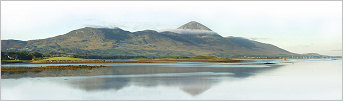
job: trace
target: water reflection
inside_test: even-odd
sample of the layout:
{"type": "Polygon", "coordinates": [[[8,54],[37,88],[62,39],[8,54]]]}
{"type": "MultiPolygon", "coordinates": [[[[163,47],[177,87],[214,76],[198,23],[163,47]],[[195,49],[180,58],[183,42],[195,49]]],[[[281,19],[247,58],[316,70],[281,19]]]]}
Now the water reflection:
{"type": "Polygon", "coordinates": [[[188,66],[183,67],[179,65],[175,68],[173,64],[165,65],[148,65],[136,66],[122,64],[107,68],[101,68],[89,70],[53,71],[29,72],[17,72],[9,75],[15,75],[2,80],[1,98],[8,100],[35,100],[39,99],[46,100],[83,100],[117,100],[174,100],[178,99],[183,100],[334,100],[341,99],[342,79],[342,60],[335,61],[299,61],[295,63],[282,66],[278,65],[266,65],[263,67],[244,67],[244,65],[238,68],[234,67],[215,67],[216,64],[209,64],[209,66],[197,67],[198,64],[191,65],[184,63],[188,66]]]}
{"type": "Polygon", "coordinates": [[[12,71],[2,71],[1,75],[3,79],[13,78],[34,77],[48,77],[69,76],[85,76],[106,75],[118,75],[139,74],[145,74],[166,73],[179,73],[200,72],[230,72],[234,73],[235,77],[245,77],[250,75],[255,72],[271,69],[281,66],[279,65],[237,65],[233,66],[229,65],[224,65],[228,67],[224,67],[223,68],[223,64],[217,63],[219,64],[212,63],[207,67],[200,67],[196,65],[182,64],[181,65],[177,63],[171,63],[167,65],[146,65],[138,66],[129,64],[127,65],[119,65],[104,68],[84,69],[69,70],[49,71],[26,71],[22,72],[12,71]],[[175,65],[179,65],[176,68],[175,65]],[[182,66],[182,65],[187,65],[183,67],[182,66]],[[255,66],[256,67],[251,67],[251,66],[255,66]]]}
{"type": "Polygon", "coordinates": [[[116,91],[121,89],[127,86],[128,86],[129,82],[130,82],[129,79],[125,78],[89,78],[85,79],[73,79],[66,82],[71,86],[76,87],[74,88],[79,88],[86,91],[95,91],[110,90],[114,90],[116,91]]]}
{"type": "MultiPolygon", "coordinates": [[[[224,81],[228,81],[241,80],[250,76],[256,75],[261,72],[267,72],[278,68],[281,65],[276,65],[272,67],[260,68],[211,68],[210,72],[200,72],[204,69],[208,71],[208,69],[202,68],[188,70],[194,72],[181,73],[160,73],[166,71],[172,71],[174,69],[168,68],[160,68],[154,72],[160,74],[143,74],[146,73],[151,73],[149,69],[139,70],[141,74],[131,75],[110,75],[81,78],[68,79],[68,81],[62,83],[67,83],[68,85],[88,92],[97,91],[103,91],[107,90],[118,91],[126,87],[131,86],[140,86],[145,88],[149,87],[151,88],[161,86],[178,88],[183,91],[193,96],[196,96],[211,88],[214,85],[224,81]]],[[[122,68],[117,68],[112,71],[112,73],[124,73],[128,74],[133,72],[127,70],[136,70],[138,69],[133,69],[117,70],[122,68]]],[[[174,70],[176,72],[178,70],[174,70]]],[[[137,73],[136,71],[133,73],[137,73]]]]}
{"type": "Polygon", "coordinates": [[[54,81],[57,83],[63,83],[63,85],[67,85],[87,92],[108,91],[118,91],[126,87],[131,86],[149,87],[152,88],[160,86],[177,88],[187,93],[192,96],[196,96],[204,92],[212,87],[212,86],[224,81],[228,81],[241,80],[248,77],[255,75],[261,72],[265,72],[270,71],[277,68],[282,65],[252,65],[248,63],[246,64],[237,64],[215,63],[191,62],[189,63],[175,63],[153,64],[146,64],[142,65],[134,64],[104,64],[112,67],[103,68],[87,69],[70,70],[52,71],[36,71],[14,72],[2,72],[2,78],[10,79],[11,78],[38,77],[56,77],[75,76],[70,78],[62,80],[54,81]],[[81,77],[74,77],[76,76],[83,76],[81,77]]]}

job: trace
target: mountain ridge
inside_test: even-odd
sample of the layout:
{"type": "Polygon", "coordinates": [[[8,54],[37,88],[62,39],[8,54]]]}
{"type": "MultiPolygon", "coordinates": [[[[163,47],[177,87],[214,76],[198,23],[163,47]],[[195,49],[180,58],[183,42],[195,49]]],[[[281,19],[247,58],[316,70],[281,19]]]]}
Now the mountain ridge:
{"type": "Polygon", "coordinates": [[[158,32],[154,30],[147,30],[132,32],[117,28],[109,29],[111,28],[99,28],[86,27],[74,30],[73,30],[65,34],[49,38],[43,39],[24,41],[2,40],[2,51],[36,51],[44,53],[49,53],[53,52],[58,53],[85,53],[97,55],[128,55],[151,56],[184,56],[207,55],[224,56],[228,57],[247,56],[267,56],[269,57],[294,55],[296,53],[292,53],[273,45],[259,42],[243,38],[235,37],[223,37],[218,34],[208,34],[204,33],[192,34],[182,34],[168,31],[158,32]]]}

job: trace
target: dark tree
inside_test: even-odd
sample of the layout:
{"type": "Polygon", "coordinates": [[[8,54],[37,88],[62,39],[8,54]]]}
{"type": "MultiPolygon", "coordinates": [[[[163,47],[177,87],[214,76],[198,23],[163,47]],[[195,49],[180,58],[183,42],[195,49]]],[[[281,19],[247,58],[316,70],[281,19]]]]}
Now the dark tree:
{"type": "Polygon", "coordinates": [[[43,54],[42,54],[38,52],[34,52],[33,51],[32,56],[36,58],[40,58],[43,57],[43,54]]]}

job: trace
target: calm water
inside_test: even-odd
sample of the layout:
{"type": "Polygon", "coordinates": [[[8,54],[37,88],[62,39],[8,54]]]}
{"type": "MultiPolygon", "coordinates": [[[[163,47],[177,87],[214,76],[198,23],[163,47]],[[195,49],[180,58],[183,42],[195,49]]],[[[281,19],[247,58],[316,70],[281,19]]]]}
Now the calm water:
{"type": "MultiPolygon", "coordinates": [[[[51,71],[16,73],[8,73],[12,75],[5,77],[2,74],[1,86],[1,99],[6,100],[102,100],[151,100],[155,99],[160,100],[233,100],[266,100],[270,99],[275,100],[338,100],[342,99],[342,60],[331,60],[313,59],[311,60],[291,60],[286,63],[279,60],[257,60],[256,62],[240,63],[216,63],[194,62],[164,63],[155,63],[107,64],[86,64],[89,65],[101,65],[112,66],[107,68],[100,68],[92,70],[60,71],[51,71]],[[255,63],[265,63],[265,62],[278,63],[269,65],[257,64],[255,63]]],[[[9,68],[12,66],[21,66],[23,67],[36,66],[57,65],[55,64],[14,64],[10,65],[1,65],[5,68],[9,68]]]]}

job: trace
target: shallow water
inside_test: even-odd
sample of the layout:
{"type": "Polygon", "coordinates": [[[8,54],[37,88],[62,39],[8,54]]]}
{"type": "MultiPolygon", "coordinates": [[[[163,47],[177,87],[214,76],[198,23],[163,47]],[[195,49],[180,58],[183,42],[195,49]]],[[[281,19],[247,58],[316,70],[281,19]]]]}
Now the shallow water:
{"type": "MultiPolygon", "coordinates": [[[[1,80],[1,98],[4,100],[90,100],[151,100],[155,99],[160,100],[256,100],[338,100],[342,99],[342,60],[320,60],[288,60],[294,63],[284,63],[279,60],[259,60],[255,62],[235,64],[236,63],[217,63],[195,62],[167,63],[148,64],[146,63],[114,64],[100,64],[112,66],[108,68],[103,68],[84,72],[78,71],[52,72],[42,72],[30,75],[22,75],[15,77],[1,80]],[[83,73],[96,74],[92,76],[56,75],[47,75],[53,73],[66,73],[83,73]],[[276,65],[255,65],[252,63],[262,63],[266,61],[276,63],[276,65]]],[[[43,64],[33,64],[37,66],[43,64]]],[[[28,65],[26,64],[16,64],[19,65],[28,65]]]]}

